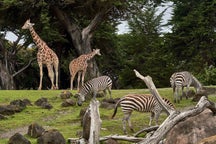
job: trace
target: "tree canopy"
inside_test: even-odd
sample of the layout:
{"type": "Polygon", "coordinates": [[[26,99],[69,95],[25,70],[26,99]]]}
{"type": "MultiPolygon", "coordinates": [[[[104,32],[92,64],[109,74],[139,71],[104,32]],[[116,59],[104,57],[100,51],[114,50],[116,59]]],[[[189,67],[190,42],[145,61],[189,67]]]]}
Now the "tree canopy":
{"type": "MultiPolygon", "coordinates": [[[[70,61],[82,54],[90,52],[92,49],[97,48],[101,49],[102,57],[95,57],[93,61],[90,61],[86,79],[90,79],[99,75],[106,74],[111,76],[115,84],[115,88],[139,88],[144,85],[136,80],[132,71],[134,68],[138,69],[141,73],[152,76],[157,87],[168,87],[170,75],[176,71],[186,70],[190,71],[200,80],[205,84],[215,84],[216,82],[211,80],[211,76],[216,78],[215,70],[215,64],[216,60],[215,51],[215,18],[216,14],[215,3],[213,0],[208,1],[206,0],[191,1],[179,0],[166,1],[156,0],[111,0],[107,1],[95,0],[83,0],[79,1],[71,0],[57,0],[45,1],[39,0],[35,1],[29,0],[22,1],[14,0],[4,0],[0,2],[0,27],[1,31],[0,52],[0,69],[1,89],[36,89],[39,81],[39,72],[37,64],[35,60],[37,51],[29,32],[21,30],[22,25],[29,17],[34,24],[34,28],[39,35],[57,54],[60,60],[60,88],[68,88],[70,77],[68,66],[70,61]],[[171,20],[165,25],[172,27],[171,32],[161,33],[162,20],[165,10],[158,14],[158,7],[163,5],[166,2],[173,2],[173,11],[171,20]],[[128,22],[130,31],[128,33],[119,35],[117,33],[117,26],[121,20],[128,22]],[[15,42],[10,42],[5,39],[5,34],[10,31],[14,33],[18,38],[15,42]],[[8,87],[2,84],[7,83],[12,87],[8,87]],[[20,40],[24,40],[24,44],[19,44],[20,40]],[[7,72],[7,81],[4,77],[7,72]],[[28,76],[31,72],[31,77],[28,76]]],[[[44,89],[49,88],[49,79],[47,78],[44,89]]]]}

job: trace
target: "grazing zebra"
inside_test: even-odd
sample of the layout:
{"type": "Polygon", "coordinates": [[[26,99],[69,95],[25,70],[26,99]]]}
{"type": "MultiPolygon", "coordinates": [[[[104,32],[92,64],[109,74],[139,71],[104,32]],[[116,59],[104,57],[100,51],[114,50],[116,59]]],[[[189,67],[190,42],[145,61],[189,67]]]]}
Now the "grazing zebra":
{"type": "Polygon", "coordinates": [[[174,100],[175,104],[177,102],[179,103],[182,98],[182,96],[184,88],[185,87],[187,87],[186,92],[186,99],[188,99],[188,95],[189,87],[192,86],[195,88],[196,92],[196,93],[200,91],[201,89],[202,91],[202,85],[192,74],[187,71],[183,71],[181,72],[177,72],[173,74],[172,75],[170,78],[170,82],[172,89],[173,87],[174,100]],[[180,89],[182,94],[180,95],[180,89]]]}
{"type": "MultiPolygon", "coordinates": [[[[133,131],[132,124],[131,125],[130,117],[133,111],[133,110],[141,112],[151,112],[151,113],[149,125],[150,127],[152,123],[152,121],[155,117],[156,123],[158,126],[158,119],[160,114],[163,110],[163,109],[153,95],[149,94],[128,94],[122,98],[116,103],[113,115],[112,116],[113,119],[116,114],[119,103],[120,105],[124,114],[123,121],[122,119],[123,125],[123,130],[125,134],[127,133],[126,128],[126,120],[132,132],[133,131]]],[[[172,108],[175,109],[174,105],[167,99],[163,98],[164,102],[172,108]]]]}
{"type": "Polygon", "coordinates": [[[112,82],[111,78],[107,76],[101,76],[96,78],[95,78],[88,81],[82,86],[78,93],[79,94],[76,94],[78,98],[78,100],[77,104],[80,106],[81,106],[83,101],[85,101],[85,97],[90,94],[91,96],[92,94],[94,99],[95,99],[97,94],[99,91],[103,91],[105,94],[106,96],[106,90],[108,89],[110,97],[111,99],[111,94],[112,82]]]}

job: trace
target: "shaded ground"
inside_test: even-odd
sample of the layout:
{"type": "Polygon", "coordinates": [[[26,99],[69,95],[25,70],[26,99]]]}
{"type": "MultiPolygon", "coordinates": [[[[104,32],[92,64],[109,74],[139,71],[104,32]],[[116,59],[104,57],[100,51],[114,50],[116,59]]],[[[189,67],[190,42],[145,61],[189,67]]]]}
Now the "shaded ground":
{"type": "Polygon", "coordinates": [[[15,134],[15,133],[19,133],[23,135],[26,134],[27,134],[28,128],[28,126],[24,126],[24,127],[17,128],[8,130],[7,132],[0,132],[0,139],[3,138],[9,138],[15,134]]]}

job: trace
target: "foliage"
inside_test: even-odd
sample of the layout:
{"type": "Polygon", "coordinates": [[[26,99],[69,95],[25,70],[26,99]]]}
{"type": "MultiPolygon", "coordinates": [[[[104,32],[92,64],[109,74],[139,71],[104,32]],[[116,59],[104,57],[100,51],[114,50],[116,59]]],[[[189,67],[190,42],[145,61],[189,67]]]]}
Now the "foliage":
{"type": "Polygon", "coordinates": [[[163,12],[157,15],[157,7],[152,7],[152,3],[148,3],[141,9],[137,15],[131,15],[131,19],[129,21],[129,28],[131,29],[131,33],[119,36],[119,48],[122,52],[122,59],[124,59],[122,71],[122,83],[123,87],[141,87],[141,82],[135,83],[131,83],[135,78],[130,76],[134,68],[142,72],[143,74],[152,76],[155,80],[155,84],[159,87],[169,84],[167,80],[171,74],[168,73],[169,67],[168,59],[169,55],[165,53],[164,48],[163,38],[160,33],[161,23],[163,12]],[[126,78],[128,79],[123,79],[126,78]]]}
{"type": "MultiPolygon", "coordinates": [[[[39,35],[57,54],[60,60],[60,88],[65,89],[69,87],[69,83],[70,77],[68,67],[71,60],[79,56],[79,52],[77,48],[76,42],[82,42],[82,30],[88,27],[91,23],[95,16],[101,12],[105,12],[99,23],[92,29],[91,34],[92,37],[90,41],[91,48],[100,48],[103,56],[95,58],[101,74],[107,71],[118,78],[119,88],[142,88],[142,83],[133,77],[133,68],[137,69],[145,75],[151,75],[157,87],[165,87],[169,86],[169,78],[173,72],[185,70],[192,72],[202,82],[207,85],[214,84],[215,70],[209,67],[216,65],[215,41],[216,37],[215,28],[216,18],[215,0],[194,0],[190,1],[182,0],[172,0],[174,9],[172,18],[167,25],[172,26],[172,32],[168,33],[161,33],[162,22],[162,17],[165,11],[157,14],[158,6],[161,6],[167,0],[138,0],[134,1],[130,0],[111,0],[107,1],[95,0],[86,0],[82,1],[68,0],[64,1],[60,0],[50,1],[46,0],[42,1],[37,1],[27,0],[23,1],[13,0],[4,0],[0,2],[0,23],[1,39],[4,39],[6,32],[10,31],[16,34],[20,38],[25,40],[24,45],[16,45],[6,42],[6,49],[9,54],[14,54],[7,57],[10,64],[11,75],[27,64],[30,58],[36,57],[36,47],[32,46],[32,40],[29,31],[20,30],[26,19],[30,18],[35,25],[34,27],[39,35]],[[120,20],[124,20],[128,21],[130,30],[127,34],[117,35],[117,26],[120,20]],[[68,32],[67,28],[57,16],[55,9],[56,7],[64,13],[69,19],[68,23],[70,27],[68,32]],[[70,36],[70,32],[76,32],[77,35],[70,36]],[[32,51],[28,50],[29,45],[33,47],[32,51]],[[80,39],[72,39],[75,37],[80,37],[80,39]]],[[[30,67],[14,78],[18,89],[37,89],[39,78],[39,73],[37,64],[35,60],[30,67]]],[[[49,79],[45,78],[43,90],[49,87],[49,79]]],[[[5,56],[0,50],[0,58],[4,60],[5,56]]],[[[45,75],[47,78],[46,69],[44,69],[45,75]]]]}
{"type": "Polygon", "coordinates": [[[172,34],[168,34],[166,38],[167,38],[167,46],[169,47],[169,51],[173,54],[174,60],[173,58],[172,63],[176,66],[175,70],[185,70],[192,71],[196,73],[200,72],[204,73],[203,64],[208,64],[206,66],[215,65],[215,41],[216,37],[215,30],[215,16],[216,12],[215,5],[215,1],[213,0],[207,1],[209,0],[200,0],[196,1],[194,0],[190,1],[178,0],[174,0],[174,10],[173,17],[170,23],[173,27],[172,30],[172,34]]]}

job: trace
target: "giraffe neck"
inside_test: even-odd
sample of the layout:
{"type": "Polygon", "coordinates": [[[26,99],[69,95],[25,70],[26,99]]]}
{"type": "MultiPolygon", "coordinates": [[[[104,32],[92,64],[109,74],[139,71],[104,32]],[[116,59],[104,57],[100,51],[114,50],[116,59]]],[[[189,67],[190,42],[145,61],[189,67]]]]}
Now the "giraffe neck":
{"type": "Polygon", "coordinates": [[[95,52],[90,52],[92,53],[86,54],[86,59],[89,60],[93,58],[96,54],[95,52]]]}
{"type": "Polygon", "coordinates": [[[44,49],[46,44],[39,36],[35,31],[33,27],[32,27],[29,29],[32,36],[33,40],[37,46],[39,50],[43,50],[44,49]]]}

